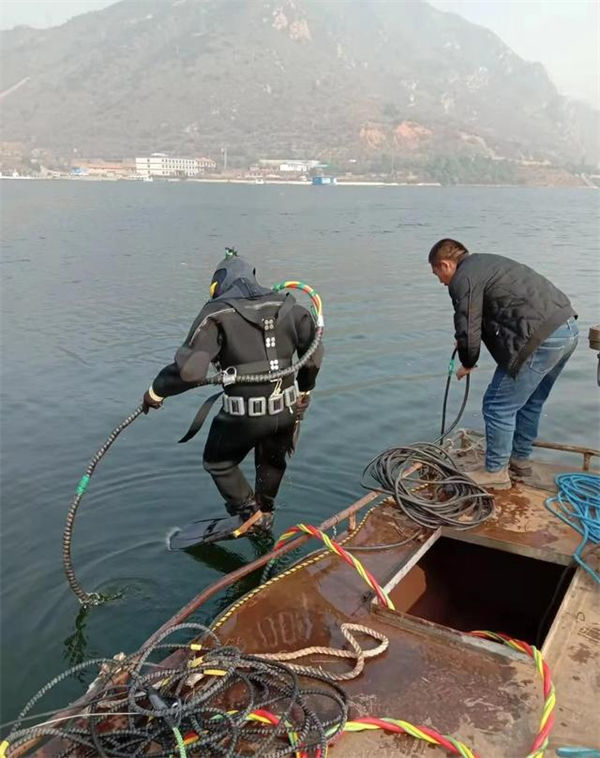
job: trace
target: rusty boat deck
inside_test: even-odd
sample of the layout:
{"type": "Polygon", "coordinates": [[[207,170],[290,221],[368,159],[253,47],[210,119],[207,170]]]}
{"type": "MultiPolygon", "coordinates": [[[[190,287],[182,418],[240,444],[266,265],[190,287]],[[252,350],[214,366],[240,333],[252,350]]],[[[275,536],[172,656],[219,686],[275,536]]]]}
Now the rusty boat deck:
{"type": "MultiPolygon", "coordinates": [[[[361,675],[342,684],[349,697],[350,717],[388,717],[426,726],[461,740],[483,758],[525,758],[537,733],[544,701],[540,679],[531,658],[507,646],[467,634],[474,628],[502,632],[540,647],[552,673],[557,695],[556,719],[546,756],[564,745],[600,749],[600,586],[572,558],[581,538],[573,529],[548,511],[543,503],[555,488],[553,476],[582,468],[538,462],[534,476],[514,484],[511,490],[494,492],[495,511],[485,523],[467,531],[421,528],[403,516],[393,500],[373,492],[320,525],[324,529],[347,520],[349,529],[336,537],[373,575],[395,603],[395,611],[383,606],[355,571],[316,541],[317,549],[231,605],[211,625],[222,643],[239,647],[244,653],[281,653],[316,646],[345,648],[340,626],[346,622],[365,625],[388,637],[390,646],[383,654],[367,660],[361,675]]],[[[442,754],[441,750],[409,736],[370,731],[346,734],[330,748],[330,755],[351,758],[398,758],[442,754]]],[[[190,617],[209,597],[270,561],[271,552],[206,588],[150,638],[147,645],[170,627],[190,617]]],[[[471,433],[459,433],[453,441],[457,462],[466,469],[481,459],[482,445],[471,433]]],[[[54,739],[42,746],[35,740],[14,755],[63,756],[66,743],[54,739]]],[[[333,671],[348,671],[349,663],[313,655],[301,662],[333,671]]],[[[544,447],[583,454],[585,471],[598,451],[540,443],[544,447]]],[[[176,663],[190,656],[189,648],[180,648],[162,663],[176,663]]],[[[76,713],[94,693],[92,689],[64,714],[76,713]]],[[[596,570],[600,570],[598,549],[584,557],[596,570]]],[[[302,536],[275,552],[283,555],[308,538],[302,536]]]]}
{"type": "MultiPolygon", "coordinates": [[[[429,726],[458,738],[487,758],[515,758],[527,756],[538,726],[543,703],[541,685],[531,658],[503,645],[465,634],[474,627],[500,631],[535,645],[542,639],[541,650],[551,669],[557,693],[556,719],[549,750],[570,744],[600,749],[600,588],[582,568],[573,566],[572,556],[580,540],[579,535],[545,508],[555,473],[582,470],[538,462],[535,482],[519,481],[509,491],[495,492],[495,513],[487,522],[469,531],[419,529],[402,515],[391,499],[376,499],[355,529],[338,536],[391,595],[396,611],[380,606],[356,572],[329,551],[318,550],[233,604],[212,624],[220,639],[247,652],[273,653],[315,646],[345,647],[339,626],[345,622],[364,624],[388,636],[390,645],[384,654],[367,662],[361,676],[343,684],[350,698],[352,716],[391,717],[429,726]],[[401,547],[360,551],[365,547],[395,543],[412,534],[414,539],[401,547]]],[[[351,756],[418,756],[429,754],[430,746],[411,737],[368,732],[347,735],[331,749],[332,755],[351,756]]],[[[586,556],[597,568],[600,564],[598,553],[586,556]]]]}

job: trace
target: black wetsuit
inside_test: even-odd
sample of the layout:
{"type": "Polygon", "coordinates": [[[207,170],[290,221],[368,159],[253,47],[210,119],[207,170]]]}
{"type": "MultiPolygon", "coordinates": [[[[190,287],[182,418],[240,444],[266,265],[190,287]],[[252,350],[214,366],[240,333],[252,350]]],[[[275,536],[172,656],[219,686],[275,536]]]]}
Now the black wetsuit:
{"type": "MultiPolygon", "coordinates": [[[[290,366],[294,355],[301,357],[313,342],[316,326],[308,310],[296,303],[291,295],[268,292],[254,297],[227,297],[227,292],[219,298],[208,302],[194,322],[186,339],[175,355],[175,361],[162,369],[152,384],[152,390],[157,396],[168,397],[196,387],[205,377],[211,363],[221,369],[235,367],[239,374],[261,373],[290,366]],[[265,319],[272,320],[274,326],[270,332],[264,332],[260,325],[265,319]],[[267,334],[275,342],[267,345],[267,334]]],[[[235,416],[221,410],[212,422],[204,452],[204,467],[212,476],[231,514],[236,513],[253,497],[253,490],[238,466],[249,452],[254,448],[256,471],[255,494],[262,511],[271,510],[286,467],[286,453],[291,446],[295,423],[294,408],[285,408],[275,415],[235,416]]],[[[238,397],[268,397],[293,385],[295,377],[290,375],[279,382],[252,385],[236,383],[224,388],[227,395],[238,397]]],[[[320,346],[299,372],[296,378],[301,393],[313,389],[324,349],[320,346]]]]}

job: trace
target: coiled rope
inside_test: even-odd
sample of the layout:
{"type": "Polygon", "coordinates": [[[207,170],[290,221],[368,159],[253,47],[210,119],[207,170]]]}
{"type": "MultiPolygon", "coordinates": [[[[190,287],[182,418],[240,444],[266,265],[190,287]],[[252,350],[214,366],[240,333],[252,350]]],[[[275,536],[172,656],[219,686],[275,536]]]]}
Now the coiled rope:
{"type": "Polygon", "coordinates": [[[493,514],[494,498],[484,489],[471,480],[468,475],[460,471],[451,456],[441,447],[432,443],[415,443],[417,444],[388,449],[371,460],[364,469],[361,484],[365,488],[393,495],[401,511],[409,518],[421,526],[434,529],[441,526],[462,530],[478,526],[493,514]]]}
{"type": "Polygon", "coordinates": [[[281,652],[270,654],[259,653],[255,655],[262,660],[272,660],[286,663],[290,669],[302,675],[312,675],[332,681],[347,681],[355,678],[363,671],[366,660],[380,655],[389,647],[389,640],[385,635],[370,628],[359,624],[343,623],[340,628],[343,635],[352,649],[346,650],[328,647],[314,646],[291,652],[281,652]],[[341,658],[356,658],[356,664],[351,671],[344,673],[337,673],[326,671],[320,667],[308,667],[288,662],[310,655],[331,656],[341,658]],[[380,641],[379,645],[374,648],[363,650],[352,632],[362,633],[380,641]]]}
{"type": "MultiPolygon", "coordinates": [[[[77,665],[50,681],[22,709],[8,737],[0,745],[0,758],[4,758],[35,737],[57,737],[71,745],[63,755],[71,755],[78,747],[91,749],[85,755],[123,756],[147,754],[169,757],[176,749],[181,758],[186,756],[188,747],[201,755],[249,756],[240,745],[252,742],[252,755],[277,758],[290,755],[300,758],[327,756],[327,747],[344,733],[378,729],[391,733],[406,734],[465,758],[480,758],[473,750],[457,739],[426,726],[395,719],[367,717],[347,721],[347,697],[333,679],[352,678],[360,673],[365,660],[385,652],[389,641],[382,634],[362,625],[344,624],[341,630],[353,651],[316,646],[289,653],[244,655],[235,647],[220,647],[215,634],[199,624],[185,623],[165,631],[154,644],[123,660],[98,659],[77,665]],[[84,712],[65,717],[70,722],[59,727],[61,719],[54,719],[32,727],[20,728],[34,704],[65,678],[101,664],[101,686],[84,712]],[[355,668],[345,676],[314,667],[282,662],[314,654],[358,659],[355,668]],[[178,664],[160,665],[148,661],[155,651],[189,650],[202,654],[178,664]],[[181,629],[212,638],[210,647],[196,640],[191,643],[168,643],[164,640],[181,629]],[[312,703],[314,699],[332,702],[339,715],[321,721],[312,703]],[[363,651],[351,631],[363,633],[381,641],[378,647],[363,651]],[[300,688],[296,674],[317,681],[326,688],[300,688]],[[233,690],[237,693],[235,709],[223,705],[233,690]],[[273,731],[253,728],[253,724],[268,725],[273,731]],[[281,747],[281,737],[288,739],[289,747],[281,747]],[[280,712],[272,712],[275,703],[280,712]],[[130,679],[123,683],[125,673],[130,679]]],[[[527,758],[543,758],[554,722],[556,697],[550,671],[538,648],[502,634],[477,630],[470,634],[504,644],[531,657],[542,680],[544,701],[540,725],[527,758]]]]}
{"type": "Polygon", "coordinates": [[[555,479],[558,489],[557,495],[546,500],[545,505],[548,510],[579,533],[582,539],[573,556],[575,561],[590,574],[595,581],[600,583],[600,576],[586,561],[583,555],[584,551],[589,544],[600,545],[600,475],[586,473],[571,473],[557,475],[555,479]]]}
{"type": "MultiPolygon", "coordinates": [[[[167,757],[177,750],[181,758],[187,756],[187,748],[202,755],[255,756],[327,756],[327,747],[344,733],[378,729],[389,733],[406,734],[464,758],[479,758],[478,754],[458,739],[441,733],[430,727],[392,718],[367,717],[348,720],[346,695],[327,678],[328,673],[308,666],[297,673],[330,685],[329,689],[301,688],[290,665],[266,661],[277,656],[299,657],[313,653],[350,657],[356,653],[328,648],[309,648],[293,653],[247,656],[235,648],[205,647],[200,643],[163,643],[165,638],[182,629],[214,635],[198,624],[183,624],[166,631],[156,645],[124,660],[99,659],[81,664],[56,677],[38,692],[23,709],[10,734],[0,745],[0,757],[5,758],[34,738],[56,737],[71,745],[62,755],[72,755],[77,748],[91,749],[85,755],[123,756],[151,754],[167,757]],[[100,664],[104,669],[102,686],[84,712],[21,729],[20,725],[35,703],[54,686],[67,677],[100,664]],[[148,657],[154,650],[203,650],[202,655],[168,667],[149,663],[148,657]],[[340,717],[322,721],[311,705],[313,698],[334,702],[340,717]],[[235,687],[237,692],[235,709],[224,706],[225,698],[235,687]],[[275,727],[272,731],[251,728],[254,723],[275,727]],[[130,677],[126,685],[115,682],[126,673],[130,677]],[[281,747],[281,737],[287,738],[290,747],[281,747]],[[240,746],[252,742],[251,754],[240,746]],[[279,705],[279,713],[273,713],[273,704],[279,705]],[[244,694],[240,702],[240,685],[244,694]],[[70,723],[59,726],[67,718],[70,723]]],[[[550,672],[538,649],[525,642],[487,631],[474,631],[472,635],[504,644],[531,657],[543,682],[544,705],[539,728],[527,758],[542,758],[553,726],[556,698],[550,672]]],[[[347,625],[344,634],[350,643],[349,628],[377,637],[373,630],[357,625],[347,625]]],[[[384,651],[379,649],[363,651],[365,659],[384,651]]]]}

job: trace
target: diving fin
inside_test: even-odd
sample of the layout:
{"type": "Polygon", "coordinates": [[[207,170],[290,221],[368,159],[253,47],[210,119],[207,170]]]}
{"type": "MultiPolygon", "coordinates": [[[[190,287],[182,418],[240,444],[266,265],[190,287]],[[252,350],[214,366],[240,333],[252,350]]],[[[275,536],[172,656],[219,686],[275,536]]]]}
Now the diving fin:
{"type": "Polygon", "coordinates": [[[169,550],[175,550],[186,549],[191,547],[210,544],[221,541],[233,539],[242,536],[263,518],[264,514],[260,510],[253,513],[246,521],[241,522],[239,516],[199,520],[192,522],[186,526],[173,532],[169,538],[169,550]]]}

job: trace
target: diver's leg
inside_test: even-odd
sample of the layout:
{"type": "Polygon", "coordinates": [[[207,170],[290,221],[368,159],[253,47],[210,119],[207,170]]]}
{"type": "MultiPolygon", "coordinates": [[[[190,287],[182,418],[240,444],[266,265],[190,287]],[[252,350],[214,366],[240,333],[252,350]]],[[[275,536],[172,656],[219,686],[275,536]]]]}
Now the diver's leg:
{"type": "Polygon", "coordinates": [[[272,511],[274,507],[274,502],[287,466],[286,455],[292,443],[295,424],[295,417],[286,410],[274,417],[271,417],[271,429],[258,440],[255,447],[255,456],[256,476],[255,489],[257,502],[262,511],[267,512],[272,511]]]}
{"type": "Polygon", "coordinates": [[[204,451],[203,460],[204,468],[212,477],[217,488],[225,500],[227,511],[234,516],[253,496],[252,488],[239,467],[239,465],[249,452],[254,444],[254,439],[247,419],[232,416],[221,411],[213,420],[204,451]]]}

